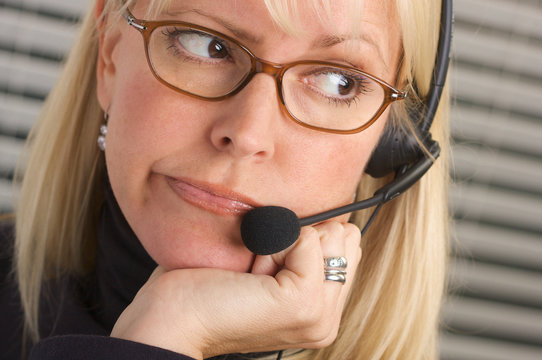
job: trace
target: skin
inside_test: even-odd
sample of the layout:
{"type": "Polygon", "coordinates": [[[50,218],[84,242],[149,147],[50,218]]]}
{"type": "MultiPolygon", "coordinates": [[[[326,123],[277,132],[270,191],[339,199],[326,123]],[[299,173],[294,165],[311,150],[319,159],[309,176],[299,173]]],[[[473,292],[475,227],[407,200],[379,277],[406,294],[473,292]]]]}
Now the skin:
{"type": "MultiPolygon", "coordinates": [[[[192,98],[170,90],[154,78],[147,66],[141,34],[122,22],[109,27],[101,36],[97,73],[99,102],[109,113],[106,160],[111,185],[125,217],[147,251],[159,266],[115,325],[112,335],[165,348],[199,358],[232,352],[260,351],[296,347],[320,347],[329,345],[335,338],[345,300],[361,255],[359,230],[344,216],[322,224],[304,228],[297,243],[279,254],[256,257],[242,245],[239,232],[240,214],[215,211],[209,205],[199,206],[171,186],[171,178],[233,196],[253,205],[278,205],[290,208],[301,217],[350,202],[354,195],[365,165],[386,121],[387,112],[365,131],[351,135],[337,135],[311,130],[295,124],[280,110],[273,78],[264,74],[257,75],[239,94],[224,101],[212,102],[192,98]],[[349,259],[347,283],[343,285],[323,280],[322,256],[342,256],[349,259]]],[[[260,58],[279,63],[308,59],[326,60],[359,67],[393,84],[400,46],[394,19],[378,1],[365,1],[362,33],[375,43],[376,47],[366,41],[352,40],[327,48],[311,47],[311,42],[322,36],[346,32],[346,8],[334,3],[332,24],[322,24],[311,10],[303,11],[302,26],[306,34],[298,38],[282,32],[272,20],[261,1],[173,1],[173,10],[181,11],[195,7],[229,22],[261,40],[239,39],[260,58]],[[349,52],[354,42],[355,53],[349,52]]],[[[174,15],[176,19],[197,23],[235,37],[226,27],[207,16],[190,12],[174,15]]],[[[144,18],[146,2],[142,0],[132,11],[137,18],[144,18]]],[[[97,17],[104,3],[98,0],[97,17]]],[[[196,202],[207,195],[197,192],[196,202]]]]}

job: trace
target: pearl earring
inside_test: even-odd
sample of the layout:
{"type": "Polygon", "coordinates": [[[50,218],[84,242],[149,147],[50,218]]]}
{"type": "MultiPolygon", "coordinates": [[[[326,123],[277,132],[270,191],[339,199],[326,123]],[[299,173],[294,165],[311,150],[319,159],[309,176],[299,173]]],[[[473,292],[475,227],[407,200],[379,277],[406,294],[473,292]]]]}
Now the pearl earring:
{"type": "Polygon", "coordinates": [[[97,143],[99,148],[103,151],[105,151],[106,145],[107,124],[107,123],[109,116],[108,112],[104,112],[104,124],[101,125],[100,130],[100,134],[97,139],[97,143]]]}

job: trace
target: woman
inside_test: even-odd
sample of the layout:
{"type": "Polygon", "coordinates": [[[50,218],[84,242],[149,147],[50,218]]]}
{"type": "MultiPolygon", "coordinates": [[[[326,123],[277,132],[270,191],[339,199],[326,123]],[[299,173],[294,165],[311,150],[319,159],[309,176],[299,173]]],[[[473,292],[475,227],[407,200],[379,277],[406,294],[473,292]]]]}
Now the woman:
{"type": "MultiPolygon", "coordinates": [[[[256,256],[244,247],[238,230],[243,213],[263,205],[286,206],[302,217],[366,197],[391,178],[374,180],[362,172],[386,125],[413,128],[406,114],[428,91],[436,45],[440,3],[436,1],[291,2],[281,1],[128,1],[98,0],[85,20],[81,34],[29,140],[30,148],[16,216],[14,255],[15,282],[3,281],[2,296],[4,355],[11,359],[32,348],[32,359],[81,357],[202,359],[236,352],[276,358],[278,349],[297,359],[413,359],[435,357],[438,311],[443,289],[446,248],[446,155],[412,190],[385,206],[360,243],[359,227],[367,221],[368,213],[351,219],[346,215],[303,229],[296,244],[274,255],[256,256]],[[385,107],[385,97],[403,99],[408,89],[408,98],[385,107]],[[322,264],[322,258],[349,264],[322,264]]],[[[432,128],[432,135],[447,149],[446,108],[443,104],[432,128]]]]}

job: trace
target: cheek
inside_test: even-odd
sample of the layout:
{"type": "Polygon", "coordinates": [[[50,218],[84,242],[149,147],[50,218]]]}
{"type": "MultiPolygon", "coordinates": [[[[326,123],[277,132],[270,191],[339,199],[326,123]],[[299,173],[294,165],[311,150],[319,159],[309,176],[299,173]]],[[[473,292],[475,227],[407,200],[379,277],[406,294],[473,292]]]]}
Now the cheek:
{"type": "Polygon", "coordinates": [[[200,149],[205,129],[197,119],[202,117],[201,108],[196,102],[170,90],[155,79],[145,63],[134,62],[118,69],[115,91],[111,107],[107,136],[106,157],[107,167],[113,189],[118,200],[126,208],[131,207],[136,208],[145,204],[146,198],[147,184],[154,165],[162,159],[171,156],[191,153],[190,149],[200,149]]]}
{"type": "Polygon", "coordinates": [[[342,144],[335,147],[331,147],[326,157],[324,158],[325,164],[321,171],[322,174],[328,174],[328,180],[337,187],[344,188],[350,194],[354,191],[360,180],[366,162],[372,149],[371,143],[363,142],[358,143],[342,144]]]}
{"type": "Polygon", "coordinates": [[[362,133],[342,136],[331,135],[325,140],[306,148],[304,152],[303,164],[298,172],[298,187],[306,190],[304,199],[296,198],[296,202],[300,204],[296,211],[302,216],[325,210],[352,202],[366,164],[378,139],[382,127],[385,122],[385,118],[377,122],[370,128],[362,133]],[[300,180],[304,183],[299,184],[300,180]]]}
{"type": "Polygon", "coordinates": [[[195,117],[200,117],[200,108],[197,103],[169,89],[158,81],[152,73],[147,63],[141,36],[131,29],[124,34],[126,41],[120,41],[116,58],[115,77],[110,110],[110,123],[108,127],[108,154],[126,165],[140,165],[169,153],[173,151],[179,143],[185,143],[190,146],[186,141],[197,138],[197,122],[188,120],[195,117]],[[130,163],[137,160],[137,164],[130,163]]]}
{"type": "Polygon", "coordinates": [[[139,163],[147,163],[175,153],[194,146],[197,139],[202,139],[205,131],[201,121],[196,121],[204,116],[201,105],[196,100],[190,99],[167,88],[156,80],[145,63],[131,68],[126,68],[119,72],[119,81],[112,106],[112,111],[108,128],[108,144],[112,143],[110,155],[117,155],[122,162],[137,159],[139,163]]]}

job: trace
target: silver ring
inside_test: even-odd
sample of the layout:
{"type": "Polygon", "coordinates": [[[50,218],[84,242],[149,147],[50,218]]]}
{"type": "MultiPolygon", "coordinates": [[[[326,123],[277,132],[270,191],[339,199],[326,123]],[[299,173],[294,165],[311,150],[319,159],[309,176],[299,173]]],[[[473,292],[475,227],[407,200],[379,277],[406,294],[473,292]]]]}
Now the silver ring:
{"type": "Polygon", "coordinates": [[[338,282],[342,284],[344,284],[346,280],[345,275],[341,274],[331,274],[325,273],[325,280],[329,281],[338,282]]]}
{"type": "Polygon", "coordinates": [[[324,257],[324,267],[327,269],[346,269],[347,267],[347,260],[346,258],[341,256],[342,257],[324,257]]]}
{"type": "Polygon", "coordinates": [[[338,269],[325,269],[324,272],[325,275],[340,275],[344,276],[348,273],[346,271],[338,269]]]}

